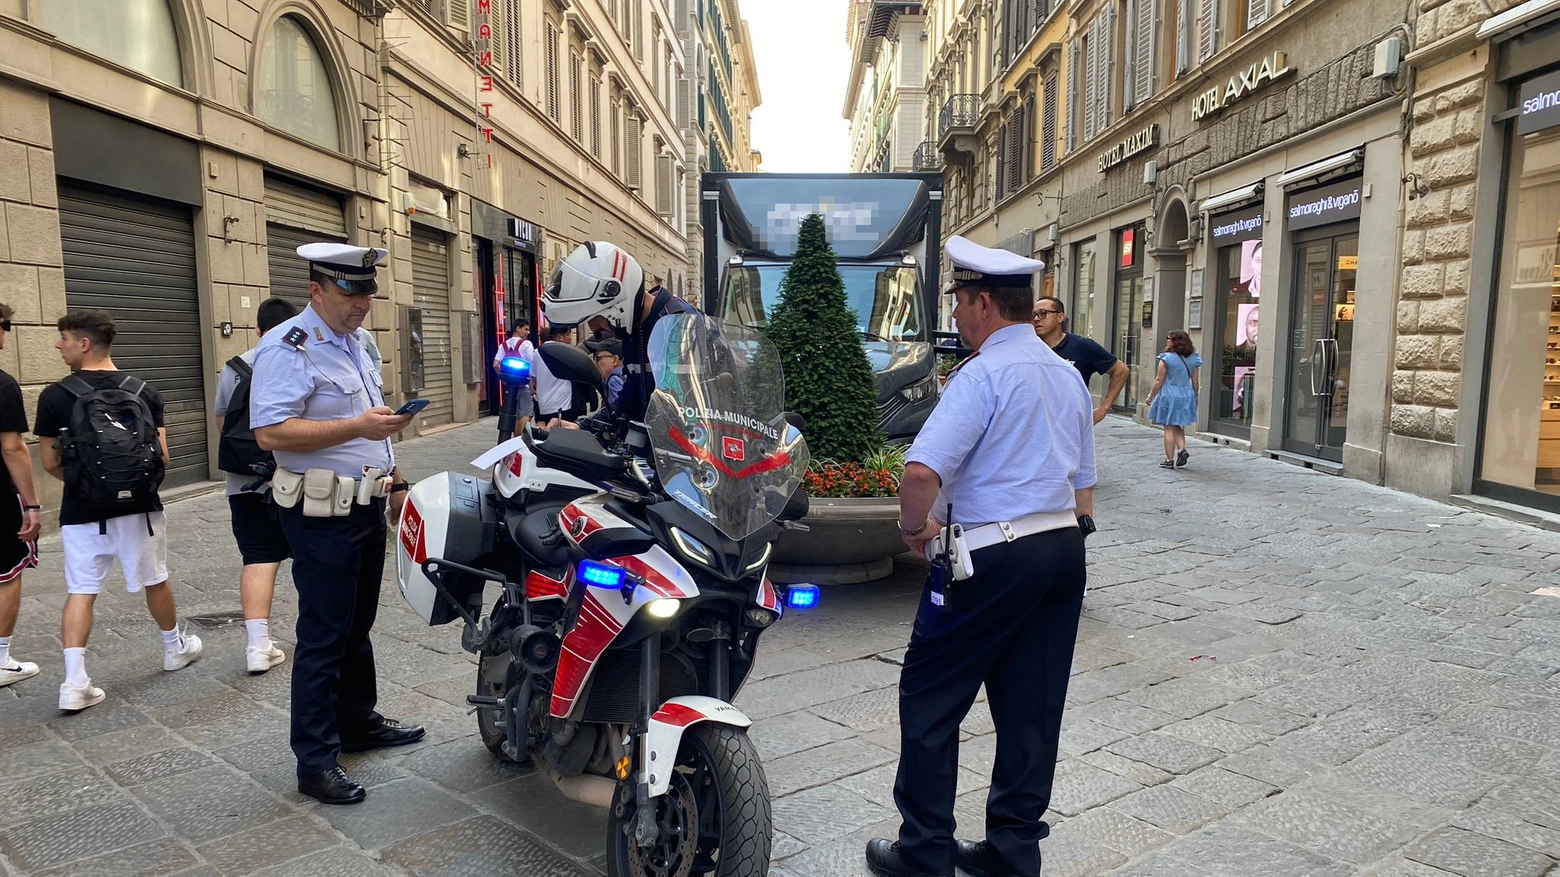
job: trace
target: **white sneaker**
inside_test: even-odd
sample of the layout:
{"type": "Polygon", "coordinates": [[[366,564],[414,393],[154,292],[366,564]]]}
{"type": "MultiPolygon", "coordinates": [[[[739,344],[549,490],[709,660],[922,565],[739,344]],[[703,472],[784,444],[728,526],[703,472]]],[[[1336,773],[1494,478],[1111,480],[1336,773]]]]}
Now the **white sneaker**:
{"type": "Polygon", "coordinates": [[[12,658],[6,666],[0,666],[0,687],[4,687],[37,675],[40,671],[37,664],[29,662],[22,662],[12,658]]]}
{"type": "Polygon", "coordinates": [[[75,686],[68,683],[62,683],[60,687],[59,707],[61,711],[73,712],[83,710],[99,703],[105,699],[106,695],[102,689],[94,687],[89,680],[84,686],[75,686]]]}
{"type": "Polygon", "coordinates": [[[285,654],[273,644],[261,649],[253,645],[248,646],[246,653],[248,671],[252,674],[261,674],[279,665],[285,661],[285,654]]]}
{"type": "Polygon", "coordinates": [[[175,671],[181,669],[198,660],[202,652],[202,642],[198,636],[191,634],[183,634],[184,648],[180,650],[169,649],[165,650],[164,671],[175,671]]]}

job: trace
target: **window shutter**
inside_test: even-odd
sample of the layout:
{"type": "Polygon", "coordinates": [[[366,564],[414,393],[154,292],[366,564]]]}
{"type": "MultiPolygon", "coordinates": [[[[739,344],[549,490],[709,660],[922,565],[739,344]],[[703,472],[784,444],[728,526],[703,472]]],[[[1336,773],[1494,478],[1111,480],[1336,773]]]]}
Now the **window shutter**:
{"type": "Polygon", "coordinates": [[[495,77],[507,76],[506,54],[506,3],[501,0],[491,3],[489,18],[491,37],[489,43],[492,59],[491,71],[495,77]]]}
{"type": "Polygon", "coordinates": [[[1078,41],[1075,39],[1069,42],[1066,74],[1069,86],[1069,98],[1067,104],[1067,113],[1065,150],[1070,153],[1078,146],[1080,109],[1083,104],[1084,84],[1085,77],[1081,68],[1081,54],[1078,41]]]}
{"type": "Polygon", "coordinates": [[[1021,105],[1020,148],[1020,184],[1024,184],[1034,177],[1035,153],[1034,144],[1036,131],[1035,96],[1031,93],[1021,105]]]}
{"type": "Polygon", "coordinates": [[[559,58],[559,31],[549,22],[546,27],[545,36],[545,58],[547,70],[546,93],[546,108],[548,116],[555,122],[560,121],[561,109],[560,105],[559,58]]]}
{"type": "Polygon", "coordinates": [[[1112,4],[1106,6],[1101,22],[1098,83],[1100,96],[1098,105],[1100,114],[1096,130],[1096,134],[1104,131],[1113,122],[1113,109],[1112,104],[1114,75],[1116,68],[1116,60],[1114,56],[1116,25],[1116,6],[1112,4]]]}
{"type": "Polygon", "coordinates": [[[1271,14],[1271,0],[1248,0],[1247,17],[1246,26],[1248,30],[1255,29],[1268,19],[1271,14]]]}
{"type": "Polygon", "coordinates": [[[1198,0],[1198,18],[1197,22],[1198,38],[1198,49],[1197,62],[1200,63],[1212,57],[1216,53],[1218,42],[1218,0],[1198,0]]]}
{"type": "Polygon", "coordinates": [[[691,75],[685,74],[678,79],[677,94],[677,116],[679,128],[685,130],[692,128],[694,124],[692,113],[694,102],[692,95],[693,83],[691,75]]]}
{"type": "Polygon", "coordinates": [[[521,15],[519,7],[519,0],[503,0],[494,7],[503,6],[504,39],[506,44],[504,49],[508,72],[508,79],[517,86],[522,82],[521,15]]]}
{"type": "Polygon", "coordinates": [[[578,54],[571,51],[570,62],[570,115],[571,133],[576,142],[583,142],[584,138],[582,97],[583,91],[582,60],[578,54]]]}
{"type": "Polygon", "coordinates": [[[611,168],[613,173],[621,178],[622,172],[622,123],[621,108],[619,102],[614,98],[611,104],[610,116],[611,140],[610,144],[611,150],[611,168]]]}
{"type": "Polygon", "coordinates": [[[1137,20],[1135,30],[1136,42],[1134,52],[1135,59],[1134,94],[1136,104],[1142,104],[1152,97],[1156,89],[1155,76],[1156,32],[1158,13],[1158,0],[1137,0],[1137,20]]]}
{"type": "Polygon", "coordinates": [[[1191,0],[1170,0],[1177,4],[1176,20],[1177,24],[1177,32],[1175,36],[1176,46],[1175,72],[1177,76],[1186,73],[1192,65],[1192,34],[1191,0]]]}
{"type": "Polygon", "coordinates": [[[995,197],[998,202],[1006,196],[1006,172],[1009,122],[1003,122],[998,130],[996,154],[994,164],[994,181],[995,197]]]}
{"type": "Polygon", "coordinates": [[[592,76],[590,84],[589,98],[590,132],[590,147],[592,155],[599,160],[601,156],[601,127],[600,123],[601,109],[601,83],[599,77],[592,76]]]}
{"type": "Polygon", "coordinates": [[[656,160],[656,212],[664,217],[671,217],[673,202],[672,192],[673,178],[673,160],[671,155],[657,155],[656,160]]]}
{"type": "Polygon", "coordinates": [[[1122,72],[1123,94],[1123,112],[1130,112],[1140,102],[1136,80],[1135,49],[1139,11],[1145,0],[1126,0],[1126,8],[1124,24],[1124,63],[1122,72]]]}
{"type": "Polygon", "coordinates": [[[469,34],[471,30],[470,0],[445,0],[445,20],[448,27],[463,34],[469,34]]]}
{"type": "Polygon", "coordinates": [[[629,188],[637,190],[642,188],[642,123],[635,112],[631,112],[626,119],[627,148],[625,182],[629,188]]]}
{"type": "Polygon", "coordinates": [[[1044,103],[1041,130],[1041,172],[1048,171],[1056,166],[1058,157],[1057,152],[1058,131],[1057,104],[1059,92],[1057,77],[1054,73],[1045,80],[1043,98],[1044,103]]]}
{"type": "Polygon", "coordinates": [[[642,64],[645,62],[645,44],[643,22],[643,0],[635,0],[632,10],[633,44],[636,59],[642,64]]]}

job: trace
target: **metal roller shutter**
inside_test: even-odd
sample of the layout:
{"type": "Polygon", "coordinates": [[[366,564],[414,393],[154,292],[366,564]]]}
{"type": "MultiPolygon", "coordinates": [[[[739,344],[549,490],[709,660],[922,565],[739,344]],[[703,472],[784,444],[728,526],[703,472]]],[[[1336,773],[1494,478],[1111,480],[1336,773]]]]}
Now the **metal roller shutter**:
{"type": "Polygon", "coordinates": [[[450,317],[448,245],[443,234],[413,225],[411,233],[414,305],[422,310],[422,346],[424,358],[425,382],[421,395],[431,402],[419,420],[424,427],[453,423],[453,368],[450,317]]]}
{"type": "Polygon", "coordinates": [[[208,480],[206,388],[202,352],[203,333],[195,268],[195,239],[189,208],[114,192],[77,186],[60,180],[59,213],[64,257],[67,305],[71,309],[103,308],[115,317],[118,331],[112,354],[117,366],[144,379],[161,392],[171,460],[163,485],[174,487],[208,480]]]}
{"type": "Polygon", "coordinates": [[[309,305],[307,263],[296,254],[297,246],[324,241],[347,242],[347,231],[340,201],[336,196],[268,176],[266,180],[266,207],[268,258],[271,294],[285,298],[301,309],[309,305]]]}

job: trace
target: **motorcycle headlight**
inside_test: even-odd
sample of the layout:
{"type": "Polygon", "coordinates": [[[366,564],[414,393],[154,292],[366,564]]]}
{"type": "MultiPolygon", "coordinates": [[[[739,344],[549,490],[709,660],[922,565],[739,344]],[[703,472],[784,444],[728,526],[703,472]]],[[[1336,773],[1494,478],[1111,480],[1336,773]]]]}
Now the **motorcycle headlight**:
{"type": "Polygon", "coordinates": [[[762,608],[754,607],[747,610],[745,614],[747,621],[753,626],[759,628],[766,628],[775,622],[779,617],[778,613],[762,608]]]}
{"type": "Polygon", "coordinates": [[[670,533],[676,546],[685,557],[698,563],[708,566],[713,564],[714,558],[714,552],[698,540],[690,536],[678,528],[670,527],[670,533]]]}
{"type": "Polygon", "coordinates": [[[901,390],[901,395],[912,404],[920,402],[930,397],[935,393],[937,384],[934,376],[930,375],[924,379],[901,390]]]}
{"type": "Polygon", "coordinates": [[[766,545],[762,553],[755,561],[744,568],[743,573],[746,574],[757,570],[763,567],[769,560],[772,553],[773,543],[766,545]]]}
{"type": "Polygon", "coordinates": [[[668,598],[661,598],[648,603],[646,608],[651,616],[664,619],[673,617],[680,610],[680,600],[668,598]]]}

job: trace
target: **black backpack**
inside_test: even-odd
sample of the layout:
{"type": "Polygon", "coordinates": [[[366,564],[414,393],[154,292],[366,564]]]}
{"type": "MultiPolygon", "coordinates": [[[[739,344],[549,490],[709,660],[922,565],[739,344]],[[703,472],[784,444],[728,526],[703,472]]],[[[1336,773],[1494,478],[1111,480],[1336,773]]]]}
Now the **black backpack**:
{"type": "Polygon", "coordinates": [[[235,373],[238,379],[225,411],[219,445],[218,465],[222,471],[243,475],[253,475],[262,469],[274,465],[274,456],[259,447],[250,424],[249,402],[253,368],[239,356],[235,356],[226,363],[235,373]]]}
{"type": "Polygon", "coordinates": [[[68,430],[61,441],[66,487],[76,496],[93,505],[108,505],[153,497],[162,481],[165,469],[159,434],[150,408],[141,394],[146,382],[132,375],[125,375],[116,386],[98,388],[74,373],[60,383],[75,399],[68,430]]]}

